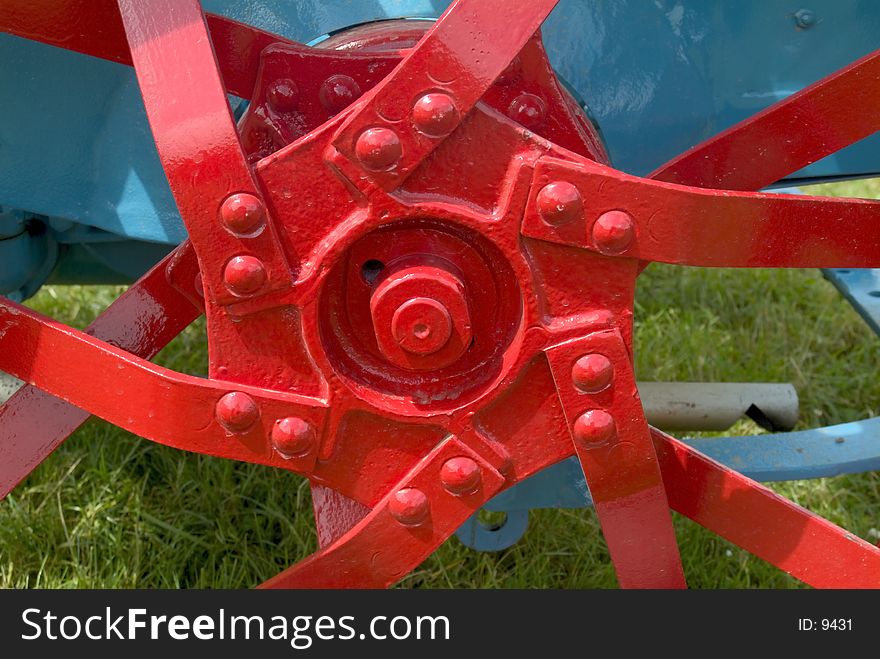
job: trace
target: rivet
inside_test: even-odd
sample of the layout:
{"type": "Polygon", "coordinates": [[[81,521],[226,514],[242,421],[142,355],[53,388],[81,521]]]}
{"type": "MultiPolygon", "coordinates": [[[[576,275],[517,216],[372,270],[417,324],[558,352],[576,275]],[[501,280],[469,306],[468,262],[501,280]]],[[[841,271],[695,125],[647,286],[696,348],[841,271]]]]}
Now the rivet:
{"type": "Polygon", "coordinates": [[[602,354],[592,353],[580,357],[575,363],[572,369],[572,381],[579,390],[585,393],[596,393],[602,391],[610,385],[613,374],[613,366],[610,360],[602,354]]]}
{"type": "Polygon", "coordinates": [[[221,220],[226,228],[234,234],[239,235],[252,234],[263,226],[265,215],[264,205],[261,200],[253,194],[245,193],[236,193],[226,198],[221,206],[220,212],[221,220]]]}
{"type": "Polygon", "coordinates": [[[574,220],[583,218],[583,201],[580,193],[576,186],[566,181],[555,181],[544,186],[539,192],[536,198],[536,205],[538,213],[545,222],[551,225],[560,225],[574,220]]]}
{"type": "Polygon", "coordinates": [[[801,29],[808,29],[812,27],[816,24],[816,15],[812,10],[806,9],[797,10],[794,15],[796,26],[801,29]]]}
{"type": "Polygon", "coordinates": [[[508,107],[508,116],[513,120],[517,122],[527,129],[531,130],[535,130],[542,126],[546,118],[546,104],[541,98],[535,95],[527,93],[522,93],[515,98],[508,107]]]}
{"type": "Polygon", "coordinates": [[[479,466],[472,458],[462,456],[448,459],[441,468],[440,477],[443,486],[451,493],[458,496],[472,493],[479,488],[482,476],[479,466]]]}
{"type": "Polygon", "coordinates": [[[428,516],[429,504],[427,496],[420,490],[416,488],[404,488],[394,493],[389,502],[389,512],[398,522],[406,526],[417,526],[423,523],[428,516]]]}
{"type": "Polygon", "coordinates": [[[236,256],[229,261],[224,270],[224,281],[229,291],[238,296],[246,296],[253,295],[265,284],[267,276],[264,266],[260,260],[252,256],[236,256]]]}
{"type": "Polygon", "coordinates": [[[447,135],[458,126],[459,116],[458,109],[452,97],[444,93],[427,93],[420,97],[413,106],[412,117],[415,127],[422,133],[431,137],[442,137],[447,135]]]}
{"type": "Polygon", "coordinates": [[[287,417],[276,420],[271,432],[271,439],[274,447],[283,457],[288,459],[304,455],[311,451],[316,443],[316,434],[313,425],[304,419],[297,417],[287,417]]]}
{"type": "Polygon", "coordinates": [[[267,94],[267,100],[270,106],[275,110],[279,112],[292,112],[297,108],[299,101],[299,95],[298,90],[294,82],[288,78],[284,78],[274,81],[271,85],[267,94]]]}
{"type": "Polygon", "coordinates": [[[597,248],[604,254],[617,254],[628,248],[635,238],[635,225],[633,219],[628,213],[617,210],[612,210],[601,215],[594,224],[592,231],[593,238],[597,248]]]}
{"type": "Polygon", "coordinates": [[[574,423],[573,433],[576,441],[589,447],[600,446],[610,441],[616,434],[616,425],[612,416],[604,410],[588,410],[579,416],[574,423]]]}
{"type": "Polygon", "coordinates": [[[361,89],[357,82],[352,78],[343,74],[338,74],[330,77],[322,83],[319,92],[319,99],[323,107],[329,114],[334,115],[345,109],[362,95],[361,89]]]}
{"type": "Polygon", "coordinates": [[[233,391],[222,396],[218,401],[215,407],[215,412],[218,422],[229,431],[235,433],[243,433],[250,429],[259,419],[259,408],[250,396],[242,392],[233,391]]]}
{"type": "Polygon", "coordinates": [[[392,168],[398,161],[402,154],[402,146],[396,133],[388,128],[377,127],[365,130],[358,138],[355,147],[356,156],[365,168],[374,171],[383,171],[392,168]]]}

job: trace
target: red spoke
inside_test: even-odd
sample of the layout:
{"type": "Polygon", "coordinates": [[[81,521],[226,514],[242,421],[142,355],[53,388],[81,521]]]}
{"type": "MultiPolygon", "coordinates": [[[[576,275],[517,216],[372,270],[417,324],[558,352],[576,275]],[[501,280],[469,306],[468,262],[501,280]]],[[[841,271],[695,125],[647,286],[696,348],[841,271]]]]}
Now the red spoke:
{"type": "Polygon", "coordinates": [[[617,332],[607,330],[547,350],[547,354],[586,480],[622,588],[682,588],[686,586],[662,478],[632,373],[627,367],[629,356],[622,338],[617,332]]]}
{"type": "Polygon", "coordinates": [[[454,438],[449,438],[440,444],[428,455],[379,502],[371,512],[337,540],[263,584],[261,588],[383,588],[397,582],[423,561],[463,523],[504,485],[504,478],[485,459],[454,438]]]}
{"type": "Polygon", "coordinates": [[[816,161],[875,133],[880,127],[880,49],[703,142],[655,170],[649,177],[658,180],[701,187],[734,190],[759,190],[816,161]]]}
{"type": "Polygon", "coordinates": [[[652,433],[672,508],[703,526],[810,585],[821,588],[880,588],[880,549],[815,514],[776,494],[766,487],[706,457],[693,448],[653,428],[652,433]]]}
{"type": "Polygon", "coordinates": [[[206,294],[219,304],[229,304],[289,285],[292,278],[272,224],[241,147],[198,0],[118,0],[147,113],[162,164],[201,267],[206,294]]]}
{"type": "Polygon", "coordinates": [[[675,185],[627,175],[600,164],[583,159],[576,163],[545,157],[536,169],[532,197],[523,225],[524,235],[580,247],[611,256],[698,266],[759,267],[880,267],[880,202],[860,199],[837,199],[803,196],[710,190],[675,185]],[[546,203],[538,198],[549,183],[571,186],[584,201],[579,212],[562,222],[546,221],[546,203]]]}
{"type": "Polygon", "coordinates": [[[46,318],[31,310],[9,301],[0,301],[0,322],[4,344],[17,347],[0,351],[0,369],[136,434],[160,443],[185,450],[274,466],[300,472],[310,470],[314,463],[324,414],[324,402],[293,394],[281,394],[258,388],[183,375],[160,367],[93,337],[46,318]],[[309,425],[314,436],[310,445],[290,456],[274,441],[276,420],[296,419],[298,423],[309,425]],[[107,389],[82,385],[90,382],[108,382],[107,389]]]}
{"type": "Polygon", "coordinates": [[[456,0],[394,70],[365,99],[342,126],[334,140],[335,149],[365,168],[373,179],[386,189],[393,189],[426,158],[446,136],[450,134],[524,46],[559,0],[534,0],[514,4],[506,0],[456,0]],[[481,49],[475,57],[475,46],[481,49]]]}
{"type": "MultiPolygon", "coordinates": [[[[89,334],[146,359],[152,358],[200,314],[201,310],[191,299],[172,284],[168,273],[170,264],[186,279],[187,289],[192,287],[198,266],[188,242],[163,260],[118,298],[87,328],[89,334]]],[[[4,497],[89,417],[89,413],[31,385],[25,385],[0,407],[0,498],[4,497]]]]}

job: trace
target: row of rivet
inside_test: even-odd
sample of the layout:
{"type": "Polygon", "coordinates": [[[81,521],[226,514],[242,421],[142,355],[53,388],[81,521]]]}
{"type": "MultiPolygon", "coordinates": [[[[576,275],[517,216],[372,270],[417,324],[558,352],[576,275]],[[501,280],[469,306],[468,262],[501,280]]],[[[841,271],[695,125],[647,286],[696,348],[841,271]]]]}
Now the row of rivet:
{"type": "MultiPolygon", "coordinates": [[[[572,382],[579,391],[585,394],[593,394],[598,393],[610,387],[613,379],[613,365],[607,357],[598,353],[589,353],[579,358],[572,368],[572,382]]],[[[613,439],[616,434],[616,425],[614,419],[607,411],[599,409],[592,409],[584,412],[576,419],[573,425],[573,434],[576,441],[589,448],[604,445],[613,439]]]]}
{"type": "MultiPolygon", "coordinates": [[[[266,216],[263,202],[251,193],[235,193],[226,198],[220,207],[220,219],[227,231],[239,238],[254,237],[264,229],[266,216]]],[[[224,284],[231,293],[239,297],[249,297],[257,294],[267,281],[267,272],[261,260],[250,255],[238,255],[229,260],[223,271],[224,284]]],[[[319,95],[322,104],[328,112],[335,114],[344,109],[361,95],[360,86],[347,75],[334,75],[327,79],[320,88],[319,95]]],[[[299,95],[296,84],[288,77],[273,82],[267,93],[267,102],[274,110],[284,113],[292,112],[298,107],[299,95]]]]}
{"type": "MultiPolygon", "coordinates": [[[[319,99],[321,104],[330,115],[337,114],[349,106],[362,95],[362,91],[358,83],[348,75],[338,74],[331,76],[320,85],[319,92],[319,99]]],[[[281,78],[276,80],[269,86],[266,96],[267,103],[273,110],[279,113],[291,113],[296,111],[299,105],[300,95],[298,88],[294,81],[289,78],[281,78]]]]}
{"type": "MultiPolygon", "coordinates": [[[[440,470],[440,482],[447,491],[455,496],[462,496],[474,493],[479,489],[482,479],[482,473],[480,467],[472,458],[462,456],[449,459],[442,466],[440,470]]],[[[410,487],[398,490],[391,499],[389,503],[389,512],[399,523],[405,526],[418,526],[424,523],[429,515],[430,504],[427,496],[422,490],[410,487]]]]}
{"type": "MultiPolygon", "coordinates": [[[[448,94],[440,92],[422,94],[413,106],[411,116],[414,127],[421,133],[432,138],[444,137],[453,131],[459,123],[459,110],[454,99],[448,94]]],[[[396,165],[402,156],[402,146],[398,135],[392,129],[384,127],[374,127],[367,129],[360,134],[355,145],[355,155],[364,168],[373,171],[388,171],[396,165]]],[[[527,128],[534,129],[543,124],[546,116],[546,106],[543,100],[532,94],[522,93],[510,104],[507,115],[527,128]]]]}
{"type": "MultiPolygon", "coordinates": [[[[285,460],[304,456],[314,448],[316,443],[316,433],[313,425],[304,419],[297,417],[285,417],[275,421],[271,433],[272,446],[285,460]]],[[[240,434],[247,432],[256,424],[260,416],[260,410],[253,398],[242,392],[233,391],[222,396],[217,402],[215,411],[218,422],[231,433],[240,434]]]]}
{"type": "MultiPolygon", "coordinates": [[[[555,181],[544,186],[538,193],[536,200],[537,212],[545,223],[552,226],[560,226],[576,220],[583,220],[585,216],[583,200],[580,192],[574,184],[564,181],[555,181]]],[[[628,213],[618,210],[612,210],[602,214],[594,223],[592,229],[592,238],[598,250],[605,254],[617,254],[627,249],[632,243],[635,237],[635,224],[633,219],[628,213]]]]}

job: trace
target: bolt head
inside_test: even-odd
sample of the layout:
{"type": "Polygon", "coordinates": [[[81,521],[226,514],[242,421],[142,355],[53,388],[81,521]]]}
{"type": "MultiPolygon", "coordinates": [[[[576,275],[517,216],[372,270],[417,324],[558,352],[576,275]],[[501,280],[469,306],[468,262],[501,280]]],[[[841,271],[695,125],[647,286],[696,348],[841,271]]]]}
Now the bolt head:
{"type": "Polygon", "coordinates": [[[299,93],[296,85],[290,78],[281,78],[272,83],[267,93],[267,100],[271,108],[278,112],[284,113],[293,111],[297,109],[299,101],[299,93]]]}
{"type": "Polygon", "coordinates": [[[223,395],[216,404],[215,409],[216,418],[220,424],[230,432],[235,433],[244,433],[251,429],[258,420],[260,415],[258,406],[250,396],[241,392],[234,391],[223,395]]]}
{"type": "Polygon", "coordinates": [[[323,82],[319,90],[319,100],[326,111],[331,115],[337,114],[346,108],[362,95],[361,88],[355,80],[347,75],[339,74],[330,77],[323,82]]]}
{"type": "Polygon", "coordinates": [[[418,297],[409,300],[400,305],[394,313],[391,322],[391,328],[394,338],[403,349],[411,353],[425,355],[437,352],[448,342],[452,334],[452,320],[446,307],[436,300],[424,297],[418,297]]]}
{"type": "Polygon", "coordinates": [[[472,458],[462,456],[447,460],[441,468],[440,477],[443,486],[452,494],[459,496],[473,493],[479,488],[482,476],[480,467],[472,458]]]}
{"type": "Polygon", "coordinates": [[[247,235],[255,232],[263,227],[265,218],[265,210],[262,201],[253,194],[245,193],[237,193],[226,198],[221,206],[220,212],[221,220],[226,228],[235,235],[247,235]]]}
{"type": "Polygon", "coordinates": [[[304,455],[310,452],[316,444],[316,433],[313,425],[304,419],[297,417],[287,417],[276,420],[271,432],[271,438],[273,446],[279,454],[288,459],[304,455]]]}
{"type": "Polygon", "coordinates": [[[528,130],[536,130],[542,126],[546,118],[546,105],[542,98],[535,95],[527,93],[522,93],[515,98],[508,107],[508,116],[528,130]]]}
{"type": "Polygon", "coordinates": [[[572,369],[572,379],[575,386],[584,393],[596,393],[605,389],[610,385],[613,374],[613,366],[610,360],[602,354],[592,353],[580,357],[575,363],[572,369]]]}
{"type": "Polygon", "coordinates": [[[452,97],[444,93],[429,93],[420,97],[413,106],[412,119],[415,126],[420,132],[430,137],[442,137],[447,135],[455,129],[459,120],[459,111],[452,97]]]}
{"type": "Polygon", "coordinates": [[[388,128],[377,127],[365,130],[358,138],[355,147],[355,152],[358,159],[365,168],[374,171],[384,171],[393,168],[402,156],[402,146],[396,133],[388,128]]]}
{"type": "Polygon", "coordinates": [[[418,526],[426,520],[429,512],[429,502],[427,496],[420,490],[416,488],[406,488],[396,491],[389,502],[389,513],[401,524],[407,526],[418,526]]]}
{"type": "Polygon", "coordinates": [[[536,198],[536,205],[538,213],[545,222],[551,225],[559,225],[583,218],[583,201],[580,193],[576,186],[566,181],[556,181],[544,186],[539,192],[536,198]]]}
{"type": "Polygon", "coordinates": [[[596,246],[603,254],[617,254],[627,249],[635,239],[635,224],[632,217],[628,213],[614,209],[601,215],[594,224],[592,234],[596,246]]]}
{"type": "Polygon", "coordinates": [[[576,441],[588,447],[600,446],[609,442],[616,434],[616,425],[612,416],[604,410],[588,410],[579,416],[574,423],[573,432],[576,441]]]}
{"type": "Polygon", "coordinates": [[[442,267],[413,265],[389,273],[375,288],[370,299],[370,312],[378,348],[384,357],[397,366],[410,370],[430,370],[443,368],[451,364],[471,347],[472,331],[468,302],[463,282],[452,273],[442,267]]]}
{"type": "Polygon", "coordinates": [[[261,261],[254,256],[236,256],[228,262],[224,270],[224,281],[229,291],[235,295],[243,297],[252,295],[261,289],[267,280],[267,274],[261,261]]]}

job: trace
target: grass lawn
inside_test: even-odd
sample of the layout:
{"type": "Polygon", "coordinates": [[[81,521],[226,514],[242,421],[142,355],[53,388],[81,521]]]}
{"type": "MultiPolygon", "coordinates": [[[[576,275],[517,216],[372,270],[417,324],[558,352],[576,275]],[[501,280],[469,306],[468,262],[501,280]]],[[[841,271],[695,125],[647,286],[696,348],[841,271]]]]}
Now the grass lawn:
{"type": "MultiPolygon", "coordinates": [[[[184,453],[145,441],[93,418],[0,504],[0,587],[251,587],[316,549],[308,484],[298,476],[266,468],[184,453]]],[[[801,397],[801,428],[851,421],[876,414],[880,394],[880,342],[817,270],[705,270],[653,265],[641,277],[636,306],[636,350],[638,379],[709,381],[785,381],[794,383],[801,397]]],[[[402,583],[402,587],[501,587],[592,588],[615,587],[616,581],[593,510],[533,511],[529,531],[516,546],[496,554],[471,552],[454,537],[402,583]]],[[[801,586],[795,580],[679,516],[675,522],[689,585],[699,588],[791,588],[801,586]]],[[[880,535],[880,473],[774,485],[780,493],[875,543],[880,535]]],[[[82,328],[122,290],[114,287],[45,287],[29,304],[68,324],[82,328]]],[[[204,375],[207,355],[202,321],[191,327],[160,355],[159,362],[177,370],[204,375]]],[[[880,198],[880,181],[822,185],[817,193],[880,198]]],[[[732,431],[737,434],[758,433],[753,423],[742,421],[732,431]]]]}

